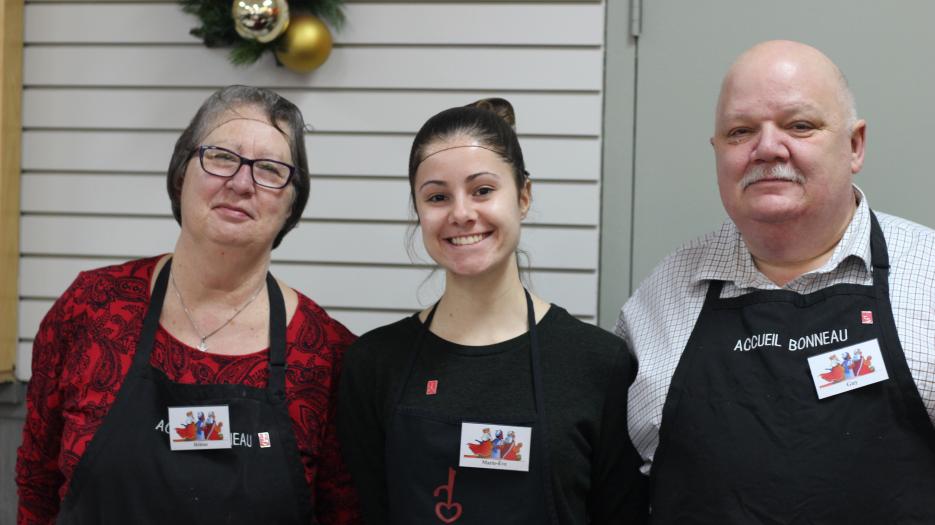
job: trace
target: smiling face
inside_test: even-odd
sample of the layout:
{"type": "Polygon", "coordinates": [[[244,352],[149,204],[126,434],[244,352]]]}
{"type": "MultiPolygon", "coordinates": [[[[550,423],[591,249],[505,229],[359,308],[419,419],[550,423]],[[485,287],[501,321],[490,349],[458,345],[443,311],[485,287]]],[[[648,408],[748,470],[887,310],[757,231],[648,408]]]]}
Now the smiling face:
{"type": "Polygon", "coordinates": [[[459,276],[475,276],[515,267],[515,251],[519,242],[521,222],[528,210],[531,201],[528,183],[521,192],[517,189],[512,166],[495,153],[482,147],[470,137],[458,137],[434,142],[425,147],[426,155],[416,171],[414,182],[414,199],[425,246],[430,256],[451,274],[459,276]]]}
{"type": "Polygon", "coordinates": [[[736,61],[723,84],[717,110],[715,132],[711,141],[715,151],[720,194],[727,213],[746,235],[760,225],[774,225],[802,220],[817,227],[838,228],[843,217],[849,217],[855,205],[851,182],[863,163],[865,123],[852,119],[843,80],[834,64],[814,48],[791,42],[770,42],[753,48],[736,61]]]}
{"type": "MultiPolygon", "coordinates": [[[[282,189],[270,189],[257,186],[253,183],[249,166],[243,164],[233,177],[222,178],[207,173],[202,169],[197,152],[188,161],[181,192],[182,232],[196,240],[237,246],[260,245],[270,247],[290,213],[295,191],[291,184],[282,189]]],[[[228,114],[219,120],[220,124],[212,130],[201,140],[200,144],[223,147],[247,158],[265,158],[292,164],[291,149],[284,135],[259,112],[250,108],[238,108],[237,114],[228,114]]]]}

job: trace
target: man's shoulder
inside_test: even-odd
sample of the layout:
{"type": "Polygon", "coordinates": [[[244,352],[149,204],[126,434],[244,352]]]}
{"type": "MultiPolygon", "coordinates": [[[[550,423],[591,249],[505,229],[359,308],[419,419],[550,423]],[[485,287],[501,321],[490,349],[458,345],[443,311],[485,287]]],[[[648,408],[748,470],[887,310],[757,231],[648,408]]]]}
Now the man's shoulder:
{"type": "Polygon", "coordinates": [[[891,266],[899,267],[905,264],[912,265],[918,268],[926,268],[935,273],[935,230],[907,219],[881,212],[875,212],[886,241],[891,266]]]}
{"type": "Polygon", "coordinates": [[[729,226],[725,224],[718,230],[713,231],[684,243],[656,265],[650,274],[639,286],[637,293],[641,291],[657,290],[661,287],[666,288],[689,287],[696,283],[699,274],[706,264],[710,264],[712,256],[722,259],[728,257],[726,250],[734,250],[737,246],[725,244],[725,230],[729,226]]]}
{"type": "Polygon", "coordinates": [[[730,250],[736,250],[736,244],[731,242],[733,225],[728,222],[719,229],[685,243],[661,261],[635,291],[623,308],[615,330],[617,334],[623,337],[636,349],[638,336],[634,332],[665,338],[673,323],[680,326],[685,319],[693,319],[702,304],[706,288],[706,274],[711,273],[708,267],[718,264],[722,265],[731,258],[730,250]]]}
{"type": "Polygon", "coordinates": [[[874,211],[885,237],[895,236],[901,239],[903,237],[930,243],[935,242],[935,231],[931,228],[904,218],[893,215],[883,212],[874,211]]]}

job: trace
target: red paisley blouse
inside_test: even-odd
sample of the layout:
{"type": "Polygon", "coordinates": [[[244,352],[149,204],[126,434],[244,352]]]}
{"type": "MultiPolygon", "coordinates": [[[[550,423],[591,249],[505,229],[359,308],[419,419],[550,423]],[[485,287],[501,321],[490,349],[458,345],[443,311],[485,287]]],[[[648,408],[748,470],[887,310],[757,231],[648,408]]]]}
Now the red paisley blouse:
{"type": "MultiPolygon", "coordinates": [[[[57,300],[41,324],[33,346],[33,373],[29,384],[23,442],[17,453],[16,480],[19,487],[18,525],[53,523],[79,459],[109,410],[130,367],[149,300],[149,284],[159,256],[81,273],[67,291],[57,300]]],[[[313,493],[317,518],[322,525],[361,523],[356,496],[338,450],[334,420],[337,386],[343,352],[355,337],[310,299],[299,293],[298,307],[287,328],[287,402],[306,476],[313,493]]],[[[261,388],[267,386],[267,350],[237,357],[203,353],[180,342],[159,327],[150,363],[175,382],[197,384],[241,384],[261,388]]]]}

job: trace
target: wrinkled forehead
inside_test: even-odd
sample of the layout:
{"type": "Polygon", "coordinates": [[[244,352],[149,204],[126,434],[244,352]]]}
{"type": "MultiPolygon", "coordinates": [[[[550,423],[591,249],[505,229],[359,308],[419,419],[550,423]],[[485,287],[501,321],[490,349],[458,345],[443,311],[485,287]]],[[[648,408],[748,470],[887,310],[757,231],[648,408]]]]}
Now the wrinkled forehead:
{"type": "Polygon", "coordinates": [[[254,106],[245,105],[229,108],[216,114],[208,121],[204,127],[199,140],[200,141],[222,126],[228,123],[241,120],[256,122],[268,126],[278,132],[285,139],[287,144],[292,148],[292,142],[287,123],[279,120],[275,125],[268,115],[261,108],[254,106]]]}

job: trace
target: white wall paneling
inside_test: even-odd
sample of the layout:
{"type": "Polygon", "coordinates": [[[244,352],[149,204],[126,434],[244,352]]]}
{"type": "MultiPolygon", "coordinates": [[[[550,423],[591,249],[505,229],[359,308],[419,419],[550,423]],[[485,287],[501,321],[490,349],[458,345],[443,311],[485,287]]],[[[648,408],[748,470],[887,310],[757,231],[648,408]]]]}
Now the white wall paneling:
{"type": "MultiPolygon", "coordinates": [[[[40,216],[28,214],[22,217],[21,253],[25,255],[40,254],[60,256],[134,258],[172,251],[178,232],[178,227],[173,218],[134,217],[124,216],[117,220],[110,216],[94,217],[67,215],[40,216]]],[[[426,265],[432,263],[422,247],[418,231],[413,242],[417,258],[412,262],[405,248],[410,229],[406,223],[304,221],[284,239],[281,246],[273,252],[274,261],[403,265],[412,263],[426,265]]],[[[521,248],[530,253],[530,265],[535,268],[594,270],[597,258],[597,228],[541,227],[526,227],[522,233],[521,248]]]]}
{"type": "Polygon", "coordinates": [[[206,49],[188,31],[198,23],[173,1],[26,0],[25,27],[22,164],[20,378],[28,379],[29,344],[45,311],[81,270],[170,251],[178,234],[165,191],[164,175],[174,143],[202,101],[219,86],[237,83],[267,86],[280,92],[300,107],[310,127],[306,137],[312,180],[310,201],[301,223],[273,254],[273,271],[286,282],[309,295],[357,333],[391,321],[433,301],[441,291],[443,273],[434,272],[416,231],[416,260],[405,250],[411,219],[406,178],[409,148],[419,125],[436,112],[484,97],[503,96],[513,102],[527,166],[533,177],[533,203],[520,245],[530,255],[531,283],[537,292],[586,320],[596,321],[600,218],[604,5],[601,1],[541,2],[353,2],[346,5],[347,26],[335,36],[335,47],[326,65],[310,75],[298,75],[275,65],[270,55],[243,69],[227,63],[227,49],[206,49]]]}
{"type": "MultiPolygon", "coordinates": [[[[22,161],[24,171],[141,172],[165,173],[179,131],[141,131],[135,132],[87,130],[26,130],[22,137],[23,150],[22,161]]],[[[316,175],[349,176],[406,177],[412,136],[393,135],[313,133],[306,138],[311,174],[316,175]]],[[[598,181],[600,176],[600,140],[594,137],[521,137],[526,163],[535,180],[551,179],[598,181]]]]}
{"type": "MultiPolygon", "coordinates": [[[[184,128],[192,117],[192,111],[214,90],[201,88],[167,89],[119,89],[54,87],[30,89],[23,94],[24,128],[168,129],[179,130],[184,128]]],[[[480,98],[504,95],[498,92],[408,92],[369,90],[359,91],[280,89],[282,93],[301,108],[308,122],[315,132],[413,133],[430,116],[445,108],[461,105],[480,98]]],[[[601,130],[601,93],[553,92],[549,93],[510,93],[508,97],[517,114],[518,130],[523,135],[599,136],[601,130]]]]}
{"type": "Polygon", "coordinates": [[[284,68],[275,68],[272,56],[265,56],[252,66],[233,68],[226,60],[227,50],[206,48],[199,46],[152,46],[146,45],[92,46],[92,53],[87,47],[68,45],[28,46],[24,51],[24,82],[29,85],[58,86],[113,86],[208,87],[230,84],[260,84],[276,87],[421,89],[532,90],[601,90],[603,55],[599,48],[583,48],[411,47],[403,50],[395,47],[352,47],[334,48],[328,61],[311,77],[298,75],[284,68]]]}
{"type": "MultiPolygon", "coordinates": [[[[449,3],[437,4],[421,3],[360,4],[350,3],[345,6],[347,22],[342,31],[334,34],[336,45],[349,44],[408,45],[419,44],[476,45],[557,45],[602,46],[604,8],[599,2],[558,4],[537,3],[473,5],[469,3],[449,3]]],[[[184,14],[175,2],[158,3],[116,4],[90,3],[86,1],[75,5],[31,4],[25,10],[25,39],[32,43],[200,43],[187,31],[197,24],[197,18],[184,14]]]]}
{"type": "MultiPolygon", "coordinates": [[[[23,198],[21,209],[25,212],[133,214],[165,214],[170,211],[164,175],[27,174],[23,176],[23,198]]],[[[312,180],[309,201],[303,218],[393,221],[403,221],[409,219],[409,182],[404,179],[359,179],[345,178],[317,178],[312,180]]],[[[543,181],[534,186],[535,196],[527,221],[535,224],[597,225],[597,211],[591,203],[598,198],[597,185],[582,183],[572,184],[543,181]]]]}

